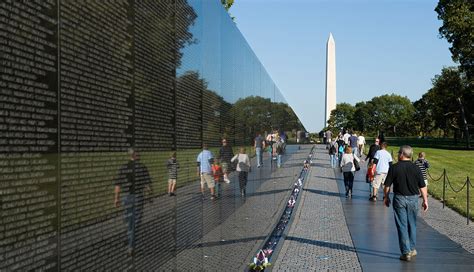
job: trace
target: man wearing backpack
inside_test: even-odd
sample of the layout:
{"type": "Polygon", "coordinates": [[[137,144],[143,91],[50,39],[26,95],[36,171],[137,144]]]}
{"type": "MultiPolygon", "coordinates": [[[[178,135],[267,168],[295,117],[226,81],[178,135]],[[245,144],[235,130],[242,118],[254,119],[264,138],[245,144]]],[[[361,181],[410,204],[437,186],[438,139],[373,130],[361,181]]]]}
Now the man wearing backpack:
{"type": "Polygon", "coordinates": [[[336,141],[336,138],[334,138],[334,140],[329,139],[329,151],[331,168],[335,168],[337,164],[337,155],[338,145],[336,141]]]}

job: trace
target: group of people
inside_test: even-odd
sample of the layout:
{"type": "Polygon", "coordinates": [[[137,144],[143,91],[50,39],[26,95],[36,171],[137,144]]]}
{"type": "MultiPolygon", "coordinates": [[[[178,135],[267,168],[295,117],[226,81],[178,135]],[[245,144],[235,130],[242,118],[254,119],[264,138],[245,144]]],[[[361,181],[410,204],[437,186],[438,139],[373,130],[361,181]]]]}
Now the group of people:
{"type": "Polygon", "coordinates": [[[329,151],[331,168],[335,168],[338,164],[343,173],[346,192],[346,198],[352,197],[352,192],[355,172],[360,169],[359,163],[365,146],[365,137],[361,135],[359,136],[355,133],[348,131],[341,131],[338,136],[331,139],[332,133],[329,129],[325,134],[327,140],[326,147],[329,151]]]}
{"type": "MultiPolygon", "coordinates": [[[[377,138],[374,143],[370,147],[366,156],[367,166],[366,181],[369,185],[370,201],[376,202],[379,188],[383,186],[383,201],[386,207],[393,205],[395,221],[398,235],[400,252],[401,250],[400,260],[409,261],[417,255],[416,246],[416,218],[418,211],[418,199],[422,197],[422,207],[424,211],[428,211],[427,188],[428,182],[426,169],[429,168],[429,162],[426,160],[424,152],[420,152],[417,159],[413,162],[413,149],[407,145],[401,146],[398,152],[398,163],[393,163],[392,155],[387,150],[387,144],[381,136],[377,138]],[[393,200],[390,200],[390,192],[393,186],[393,200]]],[[[344,133],[343,135],[328,142],[331,167],[335,167],[337,160],[339,160],[339,165],[343,174],[346,191],[346,197],[351,197],[354,178],[354,174],[357,169],[364,149],[365,139],[350,133],[344,133]]]]}
{"type": "MultiPolygon", "coordinates": [[[[151,179],[148,169],[144,164],[140,162],[140,154],[133,148],[128,149],[129,161],[121,166],[117,176],[114,180],[114,205],[118,208],[123,205],[125,209],[125,219],[127,224],[128,252],[130,256],[134,256],[135,244],[135,238],[136,228],[140,225],[145,199],[145,193],[152,194],[151,179]]],[[[241,196],[246,196],[246,188],[248,180],[248,174],[251,169],[251,163],[245,147],[241,147],[238,154],[234,154],[233,149],[227,141],[227,139],[222,139],[222,145],[219,149],[217,159],[209,149],[207,144],[203,144],[201,152],[197,155],[196,162],[197,164],[196,173],[200,180],[200,190],[203,198],[205,198],[205,187],[207,186],[210,192],[212,200],[218,199],[220,192],[222,183],[230,183],[229,175],[233,169],[237,171],[241,196]]],[[[282,144],[286,139],[286,133],[283,138],[279,135],[272,135],[271,140],[267,142],[259,133],[254,140],[254,144],[257,160],[257,167],[263,167],[263,151],[266,146],[270,146],[275,150],[278,163],[281,167],[281,155],[284,149],[282,144]]],[[[176,196],[176,187],[180,165],[178,161],[176,152],[172,152],[167,160],[166,165],[168,173],[168,185],[167,190],[170,197],[176,196]]]]}
{"type": "Polygon", "coordinates": [[[282,157],[286,149],[287,141],[288,138],[285,132],[281,132],[277,130],[276,130],[272,133],[268,134],[266,138],[266,142],[268,145],[268,152],[270,153],[272,160],[276,160],[277,162],[277,167],[280,168],[282,167],[282,157]]]}

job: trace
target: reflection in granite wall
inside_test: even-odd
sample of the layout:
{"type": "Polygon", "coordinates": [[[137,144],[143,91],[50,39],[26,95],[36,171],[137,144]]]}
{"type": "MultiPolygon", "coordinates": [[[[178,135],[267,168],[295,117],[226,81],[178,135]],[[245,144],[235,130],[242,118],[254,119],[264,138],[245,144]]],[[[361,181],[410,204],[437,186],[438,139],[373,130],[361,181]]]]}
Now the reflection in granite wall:
{"type": "Polygon", "coordinates": [[[224,137],[233,145],[251,145],[256,132],[265,132],[277,127],[283,130],[301,129],[300,123],[218,0],[162,0],[150,1],[128,0],[103,1],[67,0],[22,1],[2,0],[0,4],[0,211],[0,270],[127,270],[188,269],[191,262],[199,270],[205,255],[196,244],[203,236],[219,227],[219,221],[230,216],[240,204],[230,205],[219,211],[218,221],[214,212],[193,195],[197,183],[195,159],[203,143],[208,143],[214,153],[224,137]],[[167,159],[175,151],[179,162],[178,187],[187,194],[179,198],[164,198],[168,185],[167,159]],[[176,255],[193,247],[198,248],[184,260],[177,260],[176,255]],[[138,153],[126,154],[132,146],[138,153]]]}

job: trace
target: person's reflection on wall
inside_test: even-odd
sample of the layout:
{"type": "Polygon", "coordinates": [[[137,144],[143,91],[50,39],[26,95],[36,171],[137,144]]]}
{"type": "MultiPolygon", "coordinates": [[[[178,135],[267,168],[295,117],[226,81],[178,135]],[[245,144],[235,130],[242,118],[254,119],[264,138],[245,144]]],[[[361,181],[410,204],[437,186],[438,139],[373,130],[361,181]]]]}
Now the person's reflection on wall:
{"type": "Polygon", "coordinates": [[[231,170],[231,160],[234,156],[234,153],[232,148],[228,143],[226,139],[222,139],[222,146],[219,151],[219,155],[218,159],[220,160],[222,168],[224,175],[224,180],[226,183],[230,183],[230,181],[228,175],[230,174],[231,170]]]}
{"type": "Polygon", "coordinates": [[[144,205],[145,190],[151,193],[151,179],[147,167],[140,162],[139,153],[131,147],[128,151],[129,161],[121,166],[119,169],[117,177],[114,181],[115,189],[115,207],[119,208],[122,203],[125,210],[125,219],[127,226],[128,250],[129,256],[133,256],[135,252],[136,243],[136,233],[139,229],[144,205]]]}

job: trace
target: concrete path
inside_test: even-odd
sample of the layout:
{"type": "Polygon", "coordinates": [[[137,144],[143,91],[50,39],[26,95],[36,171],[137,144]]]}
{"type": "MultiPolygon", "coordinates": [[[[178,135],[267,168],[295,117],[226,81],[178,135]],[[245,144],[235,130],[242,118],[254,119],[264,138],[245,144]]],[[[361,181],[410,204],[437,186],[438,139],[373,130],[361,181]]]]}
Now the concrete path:
{"type": "MultiPolygon", "coordinates": [[[[378,202],[368,202],[369,195],[368,186],[365,182],[366,165],[363,163],[361,171],[357,172],[354,184],[354,193],[352,199],[341,198],[347,222],[363,271],[457,271],[474,271],[474,255],[465,250],[462,246],[436,230],[427,223],[424,217],[436,211],[429,210],[427,214],[420,210],[417,221],[417,247],[418,255],[413,262],[403,262],[399,260],[400,253],[398,243],[398,238],[395,225],[392,207],[386,209],[382,200],[382,194],[379,190],[378,202]]],[[[342,181],[342,173],[337,173],[339,188],[341,195],[345,191],[342,181]]],[[[433,204],[436,200],[429,198],[433,204]]]]}
{"type": "Polygon", "coordinates": [[[361,270],[345,218],[333,169],[326,167],[327,159],[327,154],[318,146],[313,157],[313,165],[309,174],[309,178],[305,184],[295,219],[291,227],[273,268],[274,271],[324,271],[361,270]]]}
{"type": "Polygon", "coordinates": [[[318,146],[316,152],[316,164],[312,168],[311,178],[306,185],[297,215],[281,251],[274,263],[273,271],[331,271],[335,270],[370,271],[474,271],[474,255],[465,249],[470,249],[474,238],[474,233],[469,231],[471,227],[464,224],[455,226],[459,229],[456,241],[461,242],[467,242],[462,245],[452,240],[437,230],[448,232],[453,223],[444,223],[439,220],[441,214],[450,212],[440,212],[437,201],[430,198],[432,208],[427,215],[420,212],[417,224],[417,247],[418,255],[415,260],[409,263],[400,261],[397,235],[394,221],[392,208],[386,208],[381,200],[376,203],[368,201],[369,194],[367,185],[365,181],[365,165],[362,164],[363,169],[357,173],[354,185],[353,198],[345,199],[342,177],[341,173],[330,168],[326,149],[322,146],[318,146]],[[427,224],[435,224],[436,229],[427,224]]]}

